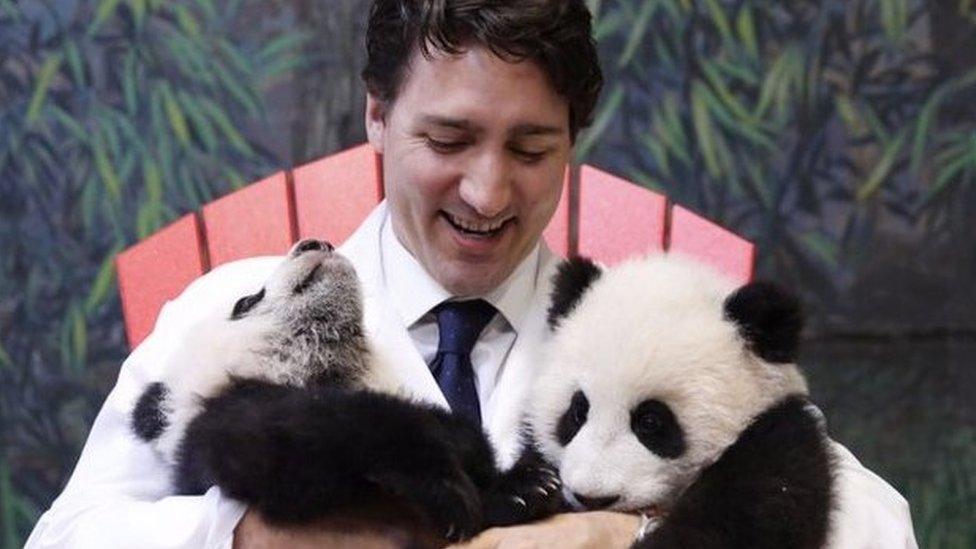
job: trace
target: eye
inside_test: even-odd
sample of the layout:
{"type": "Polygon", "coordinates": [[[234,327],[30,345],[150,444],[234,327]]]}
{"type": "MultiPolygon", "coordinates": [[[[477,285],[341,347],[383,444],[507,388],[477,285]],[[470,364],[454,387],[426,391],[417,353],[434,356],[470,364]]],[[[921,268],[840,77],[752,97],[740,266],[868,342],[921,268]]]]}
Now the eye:
{"type": "Polygon", "coordinates": [[[237,320],[244,316],[249,311],[262,300],[265,294],[265,290],[263,287],[260,291],[254,294],[243,297],[237,301],[233,309],[230,319],[233,320],[237,320]]]}
{"type": "Polygon", "coordinates": [[[512,152],[524,162],[528,164],[534,164],[542,160],[546,155],[548,151],[533,151],[516,148],[512,148],[512,152]]]}
{"type": "Polygon", "coordinates": [[[467,142],[463,140],[436,139],[429,136],[426,139],[429,147],[436,152],[443,154],[448,154],[461,151],[467,144],[467,142]]]}
{"type": "Polygon", "coordinates": [[[575,436],[586,422],[589,408],[589,404],[588,400],[582,391],[578,390],[573,394],[569,407],[561,417],[557,425],[556,434],[556,438],[562,446],[566,446],[575,436]]]}
{"type": "Polygon", "coordinates": [[[631,413],[631,428],[638,440],[646,447],[654,453],[665,458],[675,458],[683,454],[686,448],[683,431],[670,407],[662,401],[655,399],[649,399],[639,404],[631,413]]]}

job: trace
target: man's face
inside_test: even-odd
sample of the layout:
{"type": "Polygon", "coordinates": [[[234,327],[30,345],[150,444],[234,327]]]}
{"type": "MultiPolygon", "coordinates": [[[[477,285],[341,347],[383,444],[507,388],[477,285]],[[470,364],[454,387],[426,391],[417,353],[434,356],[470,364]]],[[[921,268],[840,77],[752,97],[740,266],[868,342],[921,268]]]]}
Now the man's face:
{"type": "Polygon", "coordinates": [[[387,106],[368,96],[366,119],[370,144],[383,155],[384,183],[394,231],[401,243],[445,289],[458,296],[485,294],[503,282],[536,243],[557,206],[571,146],[568,124],[569,104],[553,90],[544,72],[532,62],[509,63],[481,48],[474,48],[458,56],[437,54],[430,60],[419,54],[414,55],[396,101],[387,106]]]}

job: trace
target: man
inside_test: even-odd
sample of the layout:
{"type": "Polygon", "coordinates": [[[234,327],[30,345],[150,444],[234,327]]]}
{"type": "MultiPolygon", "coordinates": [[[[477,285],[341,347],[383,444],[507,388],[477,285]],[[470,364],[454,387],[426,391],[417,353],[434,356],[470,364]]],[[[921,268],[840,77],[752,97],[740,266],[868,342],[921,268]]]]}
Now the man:
{"type": "MultiPolygon", "coordinates": [[[[339,250],[352,260],[363,281],[366,323],[378,351],[395,357],[404,384],[413,392],[445,406],[449,405],[428,365],[436,362],[439,327],[434,308],[456,298],[480,298],[491,304],[494,313],[471,352],[467,376],[476,392],[472,406],[495,445],[502,463],[510,464],[518,447],[517,432],[522,400],[537,349],[545,336],[544,311],[555,258],[539,240],[558,202],[563,175],[577,131],[589,123],[601,81],[584,0],[377,0],[369,16],[366,127],[371,145],[382,154],[386,199],[339,250]]],[[[381,512],[289,530],[273,528],[215,488],[198,497],[171,497],[163,464],[147,448],[128,435],[127,415],[144,384],[158,377],[158,364],[181,343],[182,327],[222,297],[254,291],[278,260],[264,257],[224,266],[201,278],[165,308],[152,335],[125,361],[117,384],[98,417],[74,475],[60,498],[39,522],[27,546],[239,547],[322,546],[339,543],[384,546],[410,539],[412,532],[381,512]]],[[[840,448],[840,519],[834,540],[839,547],[915,547],[906,505],[899,495],[840,448]]],[[[637,517],[615,513],[561,515],[543,523],[488,531],[471,542],[471,547],[522,546],[626,547],[639,527],[637,517]]]]}

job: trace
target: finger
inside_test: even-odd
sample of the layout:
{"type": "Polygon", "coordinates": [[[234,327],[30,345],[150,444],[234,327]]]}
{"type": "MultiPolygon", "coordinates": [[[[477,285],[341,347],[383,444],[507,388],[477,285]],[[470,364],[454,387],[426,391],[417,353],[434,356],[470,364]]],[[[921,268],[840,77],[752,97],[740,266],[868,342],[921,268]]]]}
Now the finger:
{"type": "Polygon", "coordinates": [[[448,546],[446,549],[495,549],[499,545],[501,538],[500,528],[492,528],[482,532],[477,536],[465,542],[448,546]]]}

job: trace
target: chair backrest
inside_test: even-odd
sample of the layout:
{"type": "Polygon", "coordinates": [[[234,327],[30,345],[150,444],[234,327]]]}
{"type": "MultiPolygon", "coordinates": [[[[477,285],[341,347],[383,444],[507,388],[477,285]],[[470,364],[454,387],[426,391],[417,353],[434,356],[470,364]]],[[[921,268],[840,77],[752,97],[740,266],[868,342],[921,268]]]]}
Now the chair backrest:
{"type": "MultiPolygon", "coordinates": [[[[134,348],[148,335],[164,302],[177,296],[196,277],[223,263],[250,256],[280,254],[299,238],[313,237],[326,239],[337,245],[344,241],[383,197],[382,173],[379,158],[368,145],[362,145],[291,170],[280,172],[227,195],[182,218],[121,253],[116,260],[119,287],[129,344],[134,348]]],[[[584,255],[609,264],[636,253],[676,250],[702,259],[743,283],[752,277],[755,250],[751,243],[684,208],[669,203],[666,197],[589,166],[567,171],[562,196],[556,213],[543,235],[550,247],[563,256],[584,255]]]]}

